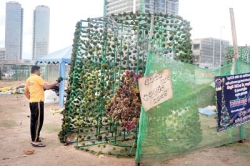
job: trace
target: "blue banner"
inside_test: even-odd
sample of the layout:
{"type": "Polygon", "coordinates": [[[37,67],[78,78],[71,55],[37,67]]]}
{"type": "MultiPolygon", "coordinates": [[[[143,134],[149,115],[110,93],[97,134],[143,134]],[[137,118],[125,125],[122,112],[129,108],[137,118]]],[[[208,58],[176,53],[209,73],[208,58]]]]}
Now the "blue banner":
{"type": "Polygon", "coordinates": [[[250,121],[250,73],[244,73],[246,74],[241,74],[226,76],[216,76],[214,79],[217,98],[217,104],[218,116],[217,120],[218,125],[217,128],[217,132],[223,131],[232,126],[238,126],[250,121]]]}

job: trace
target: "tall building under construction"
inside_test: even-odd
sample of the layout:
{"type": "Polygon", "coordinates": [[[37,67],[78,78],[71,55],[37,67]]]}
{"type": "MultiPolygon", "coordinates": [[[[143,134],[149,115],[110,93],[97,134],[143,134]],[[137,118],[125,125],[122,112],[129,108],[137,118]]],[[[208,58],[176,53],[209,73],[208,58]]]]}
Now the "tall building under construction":
{"type": "Polygon", "coordinates": [[[132,12],[151,13],[158,13],[169,14],[178,15],[179,7],[179,0],[105,0],[104,9],[104,15],[116,14],[126,12],[132,12]]]}

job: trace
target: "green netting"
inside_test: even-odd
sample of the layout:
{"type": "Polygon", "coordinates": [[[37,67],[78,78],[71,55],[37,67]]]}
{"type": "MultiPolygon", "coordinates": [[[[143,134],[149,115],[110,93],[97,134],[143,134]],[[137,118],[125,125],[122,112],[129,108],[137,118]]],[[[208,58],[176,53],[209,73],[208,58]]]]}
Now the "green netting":
{"type": "MultiPolygon", "coordinates": [[[[72,55],[68,92],[63,115],[62,129],[59,134],[60,142],[67,144],[74,144],[77,149],[88,151],[98,155],[103,153],[126,157],[136,155],[136,161],[148,165],[192,152],[233,142],[249,137],[249,124],[239,127],[231,128],[221,133],[216,132],[217,125],[215,116],[206,116],[199,113],[197,108],[203,108],[210,105],[216,105],[215,98],[214,77],[218,75],[226,75],[249,72],[249,65],[241,59],[233,64],[226,64],[221,68],[214,70],[203,69],[190,64],[192,62],[190,36],[190,23],[179,16],[156,14],[142,14],[124,13],[101,18],[95,18],[79,21],[76,26],[72,55]],[[139,119],[140,110],[137,79],[142,74],[148,75],[162,70],[170,67],[174,97],[146,112],[142,109],[139,119]]],[[[231,62],[232,54],[228,53],[227,63],[231,62]]]]}
{"type": "Polygon", "coordinates": [[[249,72],[250,68],[249,64],[245,63],[240,60],[232,64],[228,64],[218,69],[214,70],[203,69],[198,67],[169,59],[152,52],[149,53],[145,75],[148,75],[170,67],[172,80],[173,98],[157,106],[146,112],[142,108],[140,120],[140,125],[138,141],[138,145],[136,157],[136,161],[148,165],[183,155],[188,153],[226,144],[230,143],[250,137],[249,123],[239,127],[231,128],[221,133],[217,133],[217,127],[216,116],[206,116],[199,113],[197,108],[203,108],[212,105],[216,105],[215,99],[214,76],[220,76],[243,73],[249,72]]]}
{"type": "Polygon", "coordinates": [[[135,155],[135,150],[137,146],[138,127],[140,110],[140,101],[136,79],[145,72],[148,48],[152,48],[162,56],[174,58],[187,62],[192,62],[190,38],[190,24],[179,16],[175,16],[161,13],[154,15],[149,14],[129,13],[122,13],[124,14],[112,15],[110,17],[92,18],[85,20],[79,21],[76,26],[72,55],[72,60],[67,98],[65,104],[64,116],[62,126],[62,130],[59,134],[59,138],[62,143],[69,144],[74,143],[77,149],[88,151],[92,153],[99,154],[103,153],[126,157],[135,155]]]}
{"type": "MultiPolygon", "coordinates": [[[[32,65],[11,64],[10,64],[3,64],[1,68],[2,73],[6,74],[6,76],[2,76],[2,80],[15,81],[25,81],[30,75],[30,69],[32,65]]],[[[38,64],[41,68],[41,77],[45,80],[53,81],[57,79],[58,78],[59,70],[59,66],[57,65],[47,64],[49,65],[42,64],[38,64]]],[[[66,66],[66,71],[68,74],[69,68],[69,66],[66,66]]]]}
{"type": "Polygon", "coordinates": [[[2,78],[3,80],[16,81],[20,81],[25,80],[29,77],[30,71],[30,66],[28,65],[24,65],[8,64],[3,64],[2,69],[2,73],[3,73],[7,76],[3,76],[2,78]]]}
{"type": "MultiPolygon", "coordinates": [[[[246,63],[250,63],[250,47],[246,46],[239,46],[238,49],[239,60],[241,60],[241,61],[246,63]]],[[[233,46],[229,46],[227,47],[226,48],[226,56],[225,54],[226,63],[228,63],[232,62],[232,60],[234,56],[234,50],[233,46]]]]}

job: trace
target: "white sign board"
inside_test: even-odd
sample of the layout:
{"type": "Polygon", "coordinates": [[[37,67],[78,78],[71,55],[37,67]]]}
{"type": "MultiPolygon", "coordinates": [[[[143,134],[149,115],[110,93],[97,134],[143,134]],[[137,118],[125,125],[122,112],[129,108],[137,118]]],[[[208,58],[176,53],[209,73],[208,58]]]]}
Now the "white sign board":
{"type": "Polygon", "coordinates": [[[170,69],[166,69],[157,73],[144,77],[140,78],[138,82],[139,82],[140,97],[141,97],[142,104],[145,110],[146,111],[173,97],[172,85],[171,80],[170,69]]]}

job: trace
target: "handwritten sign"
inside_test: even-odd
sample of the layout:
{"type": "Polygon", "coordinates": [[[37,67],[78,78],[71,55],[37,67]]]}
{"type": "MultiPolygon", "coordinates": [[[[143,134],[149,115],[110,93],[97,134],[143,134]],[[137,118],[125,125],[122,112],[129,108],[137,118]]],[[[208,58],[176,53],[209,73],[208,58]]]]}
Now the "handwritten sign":
{"type": "Polygon", "coordinates": [[[170,69],[166,69],[157,73],[144,77],[140,78],[138,82],[139,82],[140,97],[141,97],[142,104],[145,110],[146,111],[173,97],[172,86],[170,73],[170,69]]]}

